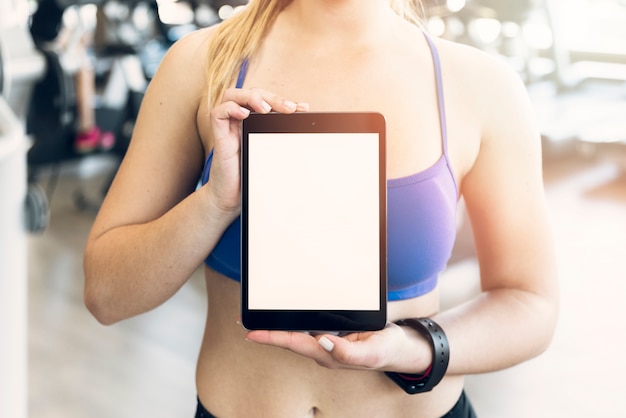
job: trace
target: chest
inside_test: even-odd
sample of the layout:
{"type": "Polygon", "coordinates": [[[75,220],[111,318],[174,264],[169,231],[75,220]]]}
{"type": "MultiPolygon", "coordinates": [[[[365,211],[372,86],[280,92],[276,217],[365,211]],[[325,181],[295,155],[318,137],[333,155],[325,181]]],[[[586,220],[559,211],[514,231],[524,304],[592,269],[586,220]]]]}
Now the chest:
{"type": "Polygon", "coordinates": [[[387,130],[388,177],[392,178],[406,176],[431,166],[442,154],[441,133],[438,110],[438,101],[433,67],[429,55],[425,60],[388,54],[361,54],[354,56],[323,55],[314,53],[301,55],[288,60],[283,59],[280,54],[262,54],[251,62],[244,84],[244,88],[259,87],[294,101],[309,103],[311,111],[375,111],[385,115],[387,130]]]}

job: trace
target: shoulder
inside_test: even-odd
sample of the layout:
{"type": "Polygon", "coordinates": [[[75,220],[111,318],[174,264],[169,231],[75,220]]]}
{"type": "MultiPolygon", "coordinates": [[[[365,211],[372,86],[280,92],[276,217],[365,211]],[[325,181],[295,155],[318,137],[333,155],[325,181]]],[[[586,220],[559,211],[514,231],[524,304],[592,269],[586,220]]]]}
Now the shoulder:
{"type": "Polygon", "coordinates": [[[206,81],[207,53],[209,41],[215,29],[211,28],[200,29],[186,35],[170,46],[160,63],[158,68],[149,85],[148,91],[152,96],[157,95],[162,98],[167,97],[169,101],[180,101],[181,105],[198,107],[206,92],[206,81]]]}
{"type": "Polygon", "coordinates": [[[165,66],[167,67],[182,68],[189,70],[206,66],[207,51],[209,42],[217,27],[213,26],[208,28],[199,29],[184,36],[173,44],[168,50],[159,68],[165,66]]]}
{"type": "Polygon", "coordinates": [[[503,60],[473,47],[440,39],[435,40],[440,56],[447,102],[445,106],[451,108],[455,117],[463,119],[464,123],[473,129],[456,130],[457,135],[463,135],[464,152],[463,169],[463,191],[483,189],[470,187],[471,183],[484,185],[496,176],[511,179],[514,175],[507,176],[503,173],[512,172],[517,167],[517,175],[524,172],[528,166],[536,167],[541,156],[541,138],[537,123],[536,115],[523,80],[513,67],[503,60]],[[467,131],[476,133],[471,139],[467,137],[467,131]]]}
{"type": "Polygon", "coordinates": [[[463,93],[470,95],[474,100],[481,99],[491,100],[498,99],[498,96],[507,95],[511,93],[526,95],[526,89],[520,76],[511,66],[502,59],[471,46],[436,38],[435,42],[442,62],[442,71],[452,85],[463,93]]]}
{"type": "Polygon", "coordinates": [[[535,117],[525,84],[514,68],[502,59],[471,46],[461,44],[440,39],[435,39],[436,44],[439,51],[446,88],[451,91],[457,106],[471,113],[472,117],[476,118],[482,133],[482,142],[489,140],[497,133],[500,141],[506,138],[514,138],[516,135],[502,135],[508,131],[518,129],[522,126],[532,131],[535,123],[535,117]]]}

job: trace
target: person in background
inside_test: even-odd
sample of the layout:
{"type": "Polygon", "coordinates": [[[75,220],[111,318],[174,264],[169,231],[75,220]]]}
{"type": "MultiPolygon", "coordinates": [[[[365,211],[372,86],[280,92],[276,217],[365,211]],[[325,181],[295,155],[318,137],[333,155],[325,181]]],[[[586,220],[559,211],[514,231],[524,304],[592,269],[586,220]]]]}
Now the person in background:
{"type": "Polygon", "coordinates": [[[82,154],[100,150],[111,150],[115,144],[115,135],[111,132],[103,131],[96,123],[95,109],[96,83],[92,59],[88,53],[92,35],[84,26],[79,15],[71,28],[63,25],[63,17],[66,7],[58,0],[41,0],[32,18],[31,25],[31,33],[36,44],[41,48],[51,49],[59,54],[64,70],[73,74],[77,116],[73,146],[75,151],[82,154]]]}
{"type": "Polygon", "coordinates": [[[197,417],[448,417],[475,417],[474,411],[464,392],[464,376],[504,369],[537,356],[549,346],[558,318],[558,290],[554,251],[544,197],[540,139],[525,88],[517,74],[501,62],[473,48],[432,37],[422,26],[418,0],[252,0],[245,9],[218,25],[188,34],[171,47],[147,90],[128,151],[91,230],[84,252],[85,305],[102,324],[111,324],[156,308],[174,295],[203,263],[208,297],[206,329],[197,364],[197,417]],[[387,119],[388,215],[388,325],[380,331],[339,335],[278,331],[247,331],[237,322],[240,314],[239,216],[240,212],[240,123],[252,112],[303,112],[307,111],[376,111],[387,119]],[[446,267],[455,241],[457,204],[462,197],[471,220],[480,270],[481,294],[445,312],[440,309],[438,276],[446,267]]]}

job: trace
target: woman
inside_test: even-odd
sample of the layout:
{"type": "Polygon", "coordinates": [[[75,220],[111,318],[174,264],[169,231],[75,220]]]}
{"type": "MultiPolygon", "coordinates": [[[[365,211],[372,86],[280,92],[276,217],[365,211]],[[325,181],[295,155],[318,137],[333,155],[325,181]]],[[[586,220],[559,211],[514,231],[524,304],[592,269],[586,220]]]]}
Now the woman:
{"type": "Polygon", "coordinates": [[[194,32],[174,45],[161,65],[146,94],[128,153],[94,224],[85,250],[85,305],[105,325],[145,312],[163,303],[177,291],[204,260],[209,302],[207,325],[197,367],[198,417],[407,417],[474,416],[463,394],[463,376],[506,368],[540,354],[550,342],[558,313],[555,264],[542,187],[540,142],[525,89],[514,72],[475,49],[428,37],[410,18],[418,5],[388,0],[253,0],[246,9],[217,27],[194,32]],[[239,216],[239,125],[251,112],[287,112],[306,111],[378,111],[387,119],[389,218],[389,283],[388,326],[381,331],[343,336],[244,330],[239,324],[238,241],[228,228],[239,216]],[[482,293],[477,298],[446,312],[439,312],[436,274],[444,269],[453,245],[456,203],[462,195],[473,226],[481,274],[482,293]],[[445,375],[431,390],[409,396],[391,377],[403,372],[416,381],[436,369],[429,335],[413,323],[395,323],[407,318],[429,318],[442,329],[449,342],[450,354],[445,375]],[[437,225],[428,232],[421,215],[437,204],[437,225]],[[195,189],[204,167],[203,186],[195,189]]]}
{"type": "Polygon", "coordinates": [[[38,5],[36,10],[32,17],[30,29],[33,39],[40,49],[51,50],[59,56],[64,70],[73,73],[76,107],[76,125],[73,147],[76,152],[82,154],[98,150],[111,150],[115,144],[115,137],[112,132],[104,131],[97,125],[94,105],[96,92],[96,80],[92,61],[88,53],[89,45],[91,41],[91,34],[85,27],[78,10],[73,10],[76,14],[76,22],[69,27],[64,26],[63,18],[65,11],[66,5],[56,0],[42,0],[38,5]]]}

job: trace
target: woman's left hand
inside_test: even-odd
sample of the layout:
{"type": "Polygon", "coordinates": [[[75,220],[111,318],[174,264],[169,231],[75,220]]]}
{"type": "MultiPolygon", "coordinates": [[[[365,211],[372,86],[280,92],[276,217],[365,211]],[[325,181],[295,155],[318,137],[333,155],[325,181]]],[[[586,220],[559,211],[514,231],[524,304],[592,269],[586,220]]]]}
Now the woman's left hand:
{"type": "Polygon", "coordinates": [[[312,359],[322,366],[332,369],[350,369],[392,371],[411,373],[419,373],[425,371],[430,365],[432,358],[431,349],[427,342],[416,334],[407,334],[404,328],[389,322],[384,329],[377,331],[351,333],[344,336],[339,336],[321,333],[312,335],[308,333],[288,331],[249,331],[246,338],[252,342],[284,348],[312,359]]]}

